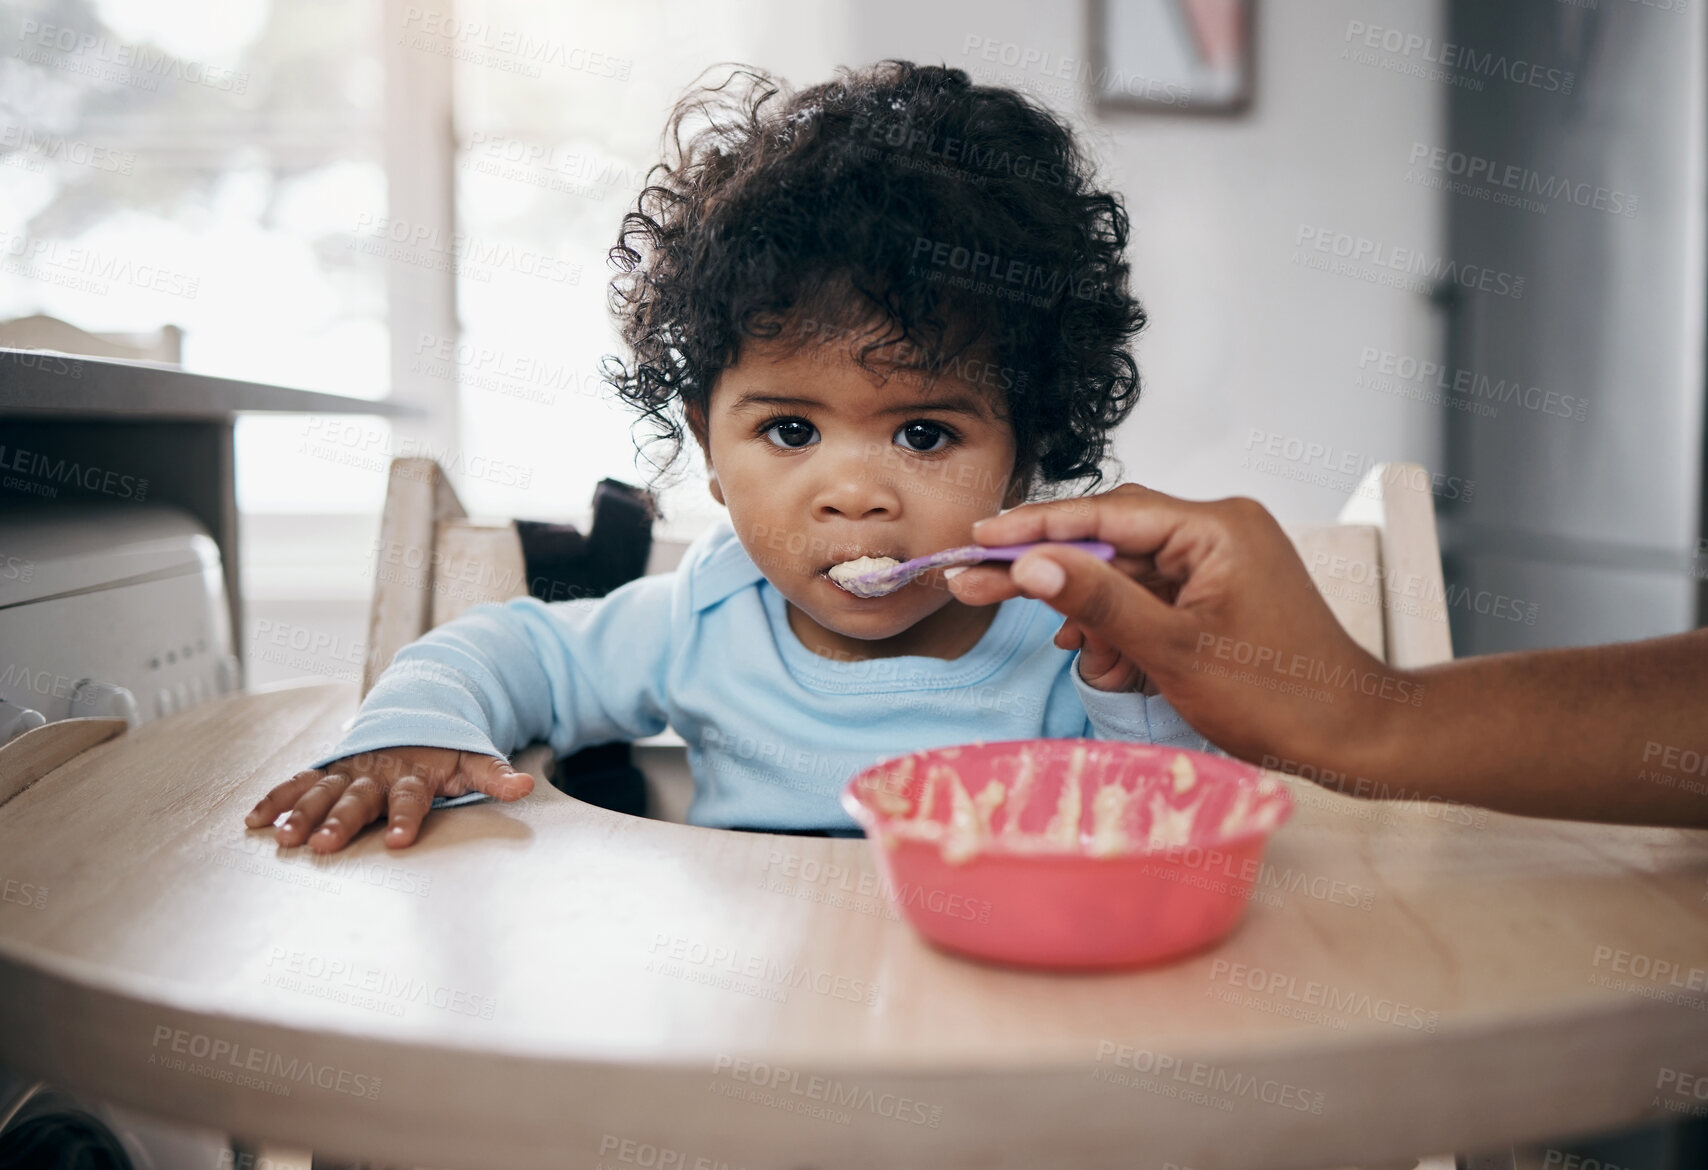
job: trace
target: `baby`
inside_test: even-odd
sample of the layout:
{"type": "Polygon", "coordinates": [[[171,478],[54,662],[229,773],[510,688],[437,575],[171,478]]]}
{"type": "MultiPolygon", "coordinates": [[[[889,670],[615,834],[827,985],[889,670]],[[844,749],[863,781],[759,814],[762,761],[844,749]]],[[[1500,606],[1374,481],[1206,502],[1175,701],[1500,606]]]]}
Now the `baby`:
{"type": "Polygon", "coordinates": [[[382,815],[393,847],[412,843],[433,798],[477,791],[508,801],[533,788],[504,756],[537,740],[559,754],[674,729],[685,739],[697,788],[688,819],[705,827],[857,833],[837,797],[847,778],[873,762],[912,750],[978,740],[1096,736],[1201,748],[1205,743],[1159,698],[1053,644],[1061,620],[1041,602],[1020,598],[976,609],[953,598],[936,571],[884,597],[861,598],[837,585],[830,570],[865,557],[904,560],[971,542],[972,523],[1062,484],[1098,482],[1111,430],[1132,411],[1140,383],[1128,347],[1146,319],[1128,287],[1126,214],[1119,196],[1096,187],[1070,129],[1011,89],[974,86],[961,70],[889,60],[794,94],[764,75],[744,70],[679,102],[664,136],[668,151],[613,247],[612,301],[633,360],[611,365],[616,392],[652,424],[668,470],[690,432],[727,518],[691,544],[676,572],[639,578],[601,598],[544,603],[529,597],[477,607],[404,648],[376,682],[348,733],[327,756],[272,791],[247,818],[252,828],[280,822],[278,842],[331,852],[382,815]]]}

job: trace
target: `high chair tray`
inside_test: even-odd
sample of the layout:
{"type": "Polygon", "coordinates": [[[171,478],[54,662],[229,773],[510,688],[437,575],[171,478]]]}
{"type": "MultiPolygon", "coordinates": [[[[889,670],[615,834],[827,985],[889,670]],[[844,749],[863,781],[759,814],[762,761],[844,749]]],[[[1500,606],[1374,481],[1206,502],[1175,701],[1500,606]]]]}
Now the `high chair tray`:
{"type": "Polygon", "coordinates": [[[244,828],[242,816],[264,792],[330,745],[357,702],[354,685],[317,683],[219,699],[87,748],[0,804],[0,1063],[121,1105],[242,1135],[395,1166],[510,1168],[608,1164],[672,1150],[680,1165],[890,1167],[1131,1166],[1302,1167],[1394,1162],[1433,1150],[1470,1150],[1663,1116],[1670,1083],[1708,1074],[1708,834],[1518,819],[1455,806],[1354,800],[1289,779],[1297,809],[1267,850],[1241,925],[1217,946],[1159,968],[1099,976],[998,969],[934,950],[902,922],[891,895],[932,906],[933,890],[883,890],[865,841],[727,832],[637,819],[583,805],[542,782],[528,799],[435,812],[416,847],[391,852],[372,830],[327,859],[244,828]]]}

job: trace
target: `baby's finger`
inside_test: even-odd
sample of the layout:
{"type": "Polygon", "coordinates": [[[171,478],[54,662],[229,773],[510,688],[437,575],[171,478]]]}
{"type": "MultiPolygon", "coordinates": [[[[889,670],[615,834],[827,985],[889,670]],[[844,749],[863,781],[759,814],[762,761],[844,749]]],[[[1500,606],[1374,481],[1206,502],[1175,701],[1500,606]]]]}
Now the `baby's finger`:
{"type": "Polygon", "coordinates": [[[282,812],[294,805],[303,793],[325,774],[322,770],[310,769],[296,774],[289,779],[273,787],[257,804],[245,818],[245,825],[250,828],[260,828],[272,824],[282,812]]]}
{"type": "Polygon", "coordinates": [[[351,781],[351,777],[341,773],[327,773],[314,782],[302,795],[276,832],[276,839],[281,846],[292,847],[302,844],[311,832],[321,821],[351,781]]]}
{"type": "Polygon", "coordinates": [[[534,787],[534,779],[531,774],[515,771],[507,761],[494,757],[485,757],[485,763],[473,767],[475,789],[502,801],[515,800],[530,794],[534,787]]]}
{"type": "Polygon", "coordinates": [[[413,844],[417,838],[423,821],[431,806],[432,790],[430,782],[422,776],[411,774],[401,778],[391,788],[389,800],[389,827],[384,841],[388,847],[401,848],[413,844]]]}
{"type": "Polygon", "coordinates": [[[1086,675],[1103,675],[1114,669],[1119,663],[1121,655],[1109,642],[1086,630],[1083,634],[1082,667],[1086,675]]]}
{"type": "Polygon", "coordinates": [[[319,853],[332,852],[342,848],[365,826],[381,814],[386,802],[385,789],[379,780],[366,772],[357,776],[336,802],[320,827],[309,840],[310,848],[319,853]]]}
{"type": "Polygon", "coordinates": [[[1070,620],[1065,620],[1055,636],[1054,641],[1056,646],[1061,649],[1070,651],[1080,649],[1084,644],[1084,632],[1076,623],[1070,620]]]}

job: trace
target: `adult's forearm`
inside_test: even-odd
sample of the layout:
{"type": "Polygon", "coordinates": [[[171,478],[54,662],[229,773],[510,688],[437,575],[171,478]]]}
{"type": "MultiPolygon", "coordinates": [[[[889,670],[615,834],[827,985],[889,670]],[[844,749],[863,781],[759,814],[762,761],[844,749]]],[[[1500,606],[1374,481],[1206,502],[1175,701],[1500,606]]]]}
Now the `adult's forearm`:
{"type": "Polygon", "coordinates": [[[1520,814],[1627,823],[1708,827],[1708,630],[1627,644],[1473,657],[1405,673],[1423,688],[1422,701],[1416,705],[1393,705],[1368,723],[1368,735],[1314,749],[1335,767],[1401,789],[1520,814]]]}
{"type": "Polygon", "coordinates": [[[974,538],[988,545],[1095,538],[1113,543],[1119,554],[1112,565],[1077,550],[1048,546],[1027,553],[1007,569],[974,567],[951,582],[952,591],[967,604],[992,604],[1019,593],[1044,599],[1069,620],[1057,645],[1106,644],[1099,653],[1143,670],[1183,717],[1218,746],[1240,757],[1359,795],[1449,799],[1527,815],[1708,827],[1708,630],[1631,644],[1472,658],[1416,671],[1391,669],[1353,641],[1317,591],[1291,542],[1267,510],[1250,500],[1184,501],[1126,483],[1096,498],[1030,504],[975,525],[974,538]]]}

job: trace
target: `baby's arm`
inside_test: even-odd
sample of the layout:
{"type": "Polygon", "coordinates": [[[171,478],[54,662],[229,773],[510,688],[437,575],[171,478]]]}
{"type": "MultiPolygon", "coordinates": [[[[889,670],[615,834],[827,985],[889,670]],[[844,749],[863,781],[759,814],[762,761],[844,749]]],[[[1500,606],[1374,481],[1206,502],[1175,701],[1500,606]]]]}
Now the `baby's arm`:
{"type": "Polygon", "coordinates": [[[503,757],[533,741],[545,741],[559,757],[586,745],[653,735],[665,727],[663,681],[669,658],[674,575],[659,575],[632,581],[603,599],[547,604],[528,598],[478,606],[404,647],[376,682],[348,733],[328,754],[271,792],[247,818],[252,828],[270,823],[286,808],[294,809],[277,834],[281,845],[309,844],[319,852],[336,850],[391,805],[387,845],[410,844],[435,792],[453,795],[476,790],[507,800],[531,792],[532,780],[510,769],[503,757]]]}
{"type": "Polygon", "coordinates": [[[1100,689],[1089,684],[1081,674],[1081,653],[1070,668],[1073,684],[1087,715],[1086,737],[1122,740],[1199,751],[1216,751],[1206,738],[1195,731],[1161,695],[1147,696],[1136,690],[1113,691],[1100,689]]]}

